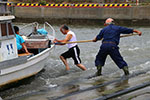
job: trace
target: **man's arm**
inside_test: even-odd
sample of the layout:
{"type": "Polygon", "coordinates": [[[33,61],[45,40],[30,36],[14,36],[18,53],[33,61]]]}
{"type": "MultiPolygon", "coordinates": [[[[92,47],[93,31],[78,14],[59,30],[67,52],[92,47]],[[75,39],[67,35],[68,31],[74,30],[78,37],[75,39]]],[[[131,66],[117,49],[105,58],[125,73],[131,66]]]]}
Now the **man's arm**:
{"type": "Polygon", "coordinates": [[[93,39],[93,42],[97,42],[97,41],[102,39],[103,37],[103,31],[101,30],[99,34],[98,34],[96,38],[93,39]]]}
{"type": "Polygon", "coordinates": [[[25,44],[26,43],[23,43],[21,44],[26,53],[29,53],[25,44]]]}
{"type": "Polygon", "coordinates": [[[139,36],[143,35],[142,34],[142,32],[137,30],[128,28],[122,27],[120,27],[119,30],[120,33],[124,34],[128,34],[133,33],[133,32],[138,33],[139,36]]]}
{"type": "Polygon", "coordinates": [[[25,44],[25,40],[21,37],[23,36],[18,35],[20,36],[20,39],[21,43],[20,43],[27,54],[28,53],[29,53],[25,44]]]}
{"type": "Polygon", "coordinates": [[[72,34],[68,34],[65,39],[60,42],[64,43],[68,42],[72,37],[72,34]]]}
{"type": "Polygon", "coordinates": [[[69,41],[72,37],[72,34],[68,34],[64,40],[59,40],[55,39],[54,42],[54,43],[58,42],[63,43],[59,45],[65,45],[65,43],[69,41]]]}
{"type": "Polygon", "coordinates": [[[119,29],[118,27],[118,32],[121,34],[128,34],[133,33],[133,29],[128,28],[119,26],[118,25],[119,29]]]}

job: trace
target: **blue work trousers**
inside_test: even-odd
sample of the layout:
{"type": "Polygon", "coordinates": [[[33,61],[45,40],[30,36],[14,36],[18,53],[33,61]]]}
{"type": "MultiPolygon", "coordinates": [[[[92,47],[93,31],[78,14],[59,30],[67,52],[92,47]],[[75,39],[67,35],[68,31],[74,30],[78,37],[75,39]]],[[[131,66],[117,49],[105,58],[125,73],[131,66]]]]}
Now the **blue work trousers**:
{"type": "Polygon", "coordinates": [[[125,66],[128,66],[126,62],[124,60],[119,51],[119,47],[115,44],[111,43],[102,43],[102,44],[98,53],[96,57],[95,64],[95,66],[102,65],[100,66],[104,66],[105,65],[105,61],[107,57],[107,55],[111,55],[110,56],[117,66],[121,69],[125,66]]]}

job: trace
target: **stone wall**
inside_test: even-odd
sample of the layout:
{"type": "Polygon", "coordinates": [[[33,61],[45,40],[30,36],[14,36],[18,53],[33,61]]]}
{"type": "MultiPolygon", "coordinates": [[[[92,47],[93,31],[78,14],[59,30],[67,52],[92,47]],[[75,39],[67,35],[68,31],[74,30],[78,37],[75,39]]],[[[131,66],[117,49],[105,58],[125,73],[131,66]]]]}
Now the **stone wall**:
{"type": "Polygon", "coordinates": [[[110,17],[111,17],[117,20],[118,20],[119,23],[126,23],[130,25],[131,24],[136,23],[139,25],[148,24],[150,20],[150,7],[148,6],[141,6],[137,7],[121,8],[55,8],[37,7],[16,7],[15,6],[14,13],[18,20],[21,19],[25,19],[19,21],[25,21],[29,20],[31,21],[35,20],[40,21],[50,21],[54,23],[61,23],[67,22],[72,24],[75,23],[79,22],[83,23],[82,21],[86,22],[91,21],[89,22],[93,21],[94,23],[98,21],[96,20],[103,21],[107,18],[110,17]],[[140,22],[144,21],[143,22],[143,23],[140,22]],[[146,20],[146,24],[145,22],[146,20]]]}

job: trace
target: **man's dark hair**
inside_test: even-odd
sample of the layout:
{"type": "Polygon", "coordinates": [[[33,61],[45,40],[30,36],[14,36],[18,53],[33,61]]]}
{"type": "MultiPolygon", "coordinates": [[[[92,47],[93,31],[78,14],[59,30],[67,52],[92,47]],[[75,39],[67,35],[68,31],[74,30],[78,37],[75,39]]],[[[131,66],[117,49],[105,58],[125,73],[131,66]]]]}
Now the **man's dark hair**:
{"type": "Polygon", "coordinates": [[[69,27],[67,25],[63,25],[62,28],[62,29],[69,30],[69,27]]]}
{"type": "Polygon", "coordinates": [[[14,29],[15,33],[19,32],[19,27],[18,26],[14,26],[14,29]]]}

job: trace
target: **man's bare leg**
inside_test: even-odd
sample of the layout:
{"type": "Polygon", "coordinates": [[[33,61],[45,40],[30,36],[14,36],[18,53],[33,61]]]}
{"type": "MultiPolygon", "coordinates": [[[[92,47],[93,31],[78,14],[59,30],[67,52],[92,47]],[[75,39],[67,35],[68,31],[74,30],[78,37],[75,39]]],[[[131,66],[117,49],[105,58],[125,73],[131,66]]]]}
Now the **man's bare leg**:
{"type": "Polygon", "coordinates": [[[66,58],[65,60],[63,56],[60,56],[60,58],[64,64],[66,68],[67,71],[71,69],[70,68],[68,64],[66,58]]]}
{"type": "Polygon", "coordinates": [[[76,66],[85,71],[86,69],[86,67],[84,65],[80,64],[76,64],[76,66]]]}

